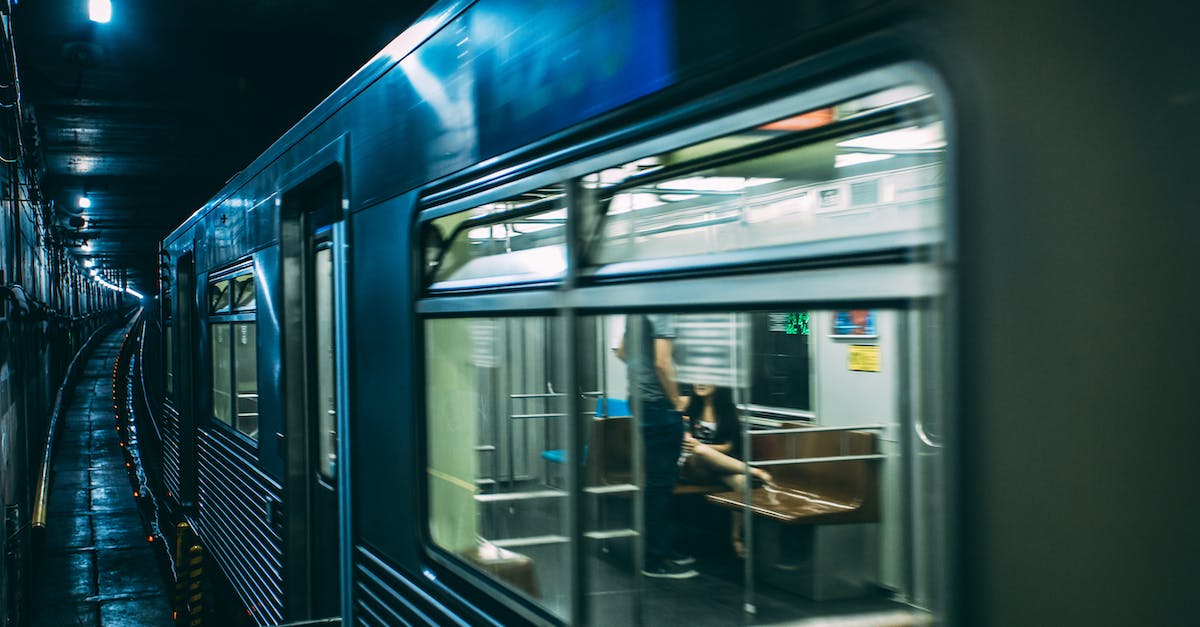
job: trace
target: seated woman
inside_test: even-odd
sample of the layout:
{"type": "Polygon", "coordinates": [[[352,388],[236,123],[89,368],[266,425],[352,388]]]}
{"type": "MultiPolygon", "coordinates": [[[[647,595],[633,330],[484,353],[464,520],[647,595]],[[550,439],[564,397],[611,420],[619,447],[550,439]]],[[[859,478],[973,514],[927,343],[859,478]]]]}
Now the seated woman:
{"type": "MultiPolygon", "coordinates": [[[[693,396],[686,400],[684,414],[691,427],[684,432],[680,473],[681,480],[690,483],[723,483],[732,490],[740,491],[744,488],[747,466],[741,459],[741,438],[737,412],[730,388],[696,383],[693,396]]],[[[739,557],[744,557],[745,549],[741,537],[741,516],[735,513],[733,517],[732,544],[739,557]]],[[[769,473],[759,468],[750,467],[749,474],[755,480],[768,484],[772,478],[769,473]]]]}

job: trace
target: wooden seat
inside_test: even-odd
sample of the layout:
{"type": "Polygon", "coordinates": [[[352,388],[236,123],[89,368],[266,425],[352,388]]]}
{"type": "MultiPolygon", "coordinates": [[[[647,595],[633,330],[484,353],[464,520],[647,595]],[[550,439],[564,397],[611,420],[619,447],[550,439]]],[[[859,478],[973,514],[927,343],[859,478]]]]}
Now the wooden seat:
{"type": "MultiPolygon", "coordinates": [[[[879,521],[879,459],[864,460],[842,460],[774,465],[765,468],[772,474],[774,486],[764,486],[751,490],[748,506],[755,514],[790,524],[823,524],[879,521]]],[[[754,459],[802,459],[874,454],[876,450],[876,436],[869,432],[823,432],[795,433],[753,436],[754,459]]],[[[747,506],[741,492],[727,491],[706,496],[711,503],[740,511],[747,506]]]]}
{"type": "Polygon", "coordinates": [[[534,570],[533,560],[525,555],[504,549],[488,542],[484,542],[476,548],[464,554],[465,558],[480,570],[487,573],[497,579],[505,582],[535,598],[539,596],[539,592],[534,570]]]}

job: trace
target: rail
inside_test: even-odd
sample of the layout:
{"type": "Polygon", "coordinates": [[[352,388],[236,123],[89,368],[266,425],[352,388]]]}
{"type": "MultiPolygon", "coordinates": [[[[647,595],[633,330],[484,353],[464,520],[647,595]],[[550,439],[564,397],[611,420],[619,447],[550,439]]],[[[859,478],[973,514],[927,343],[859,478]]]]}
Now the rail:
{"type": "Polygon", "coordinates": [[[141,307],[134,312],[98,328],[88,339],[73,358],[56,393],[55,401],[46,438],[38,481],[31,524],[34,529],[44,529],[46,525],[52,455],[58,427],[63,409],[65,392],[73,383],[81,357],[90,352],[97,337],[110,331],[117,322],[127,320],[141,312],[141,307]]]}

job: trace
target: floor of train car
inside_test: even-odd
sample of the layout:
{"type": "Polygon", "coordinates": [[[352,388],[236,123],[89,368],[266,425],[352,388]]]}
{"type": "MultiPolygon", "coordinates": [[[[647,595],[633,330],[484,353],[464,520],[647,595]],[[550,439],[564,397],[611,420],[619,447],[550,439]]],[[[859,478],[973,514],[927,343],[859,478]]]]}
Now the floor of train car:
{"type": "MultiPolygon", "coordinates": [[[[731,546],[727,511],[699,502],[703,496],[676,497],[671,516],[676,549],[695,557],[698,577],[675,580],[643,577],[644,624],[712,625],[737,624],[768,624],[824,616],[870,614],[911,609],[892,599],[890,592],[880,589],[849,600],[817,601],[767,583],[756,581],[753,616],[745,615],[744,561],[734,555],[731,546]],[[696,517],[697,509],[708,509],[708,515],[696,517]]],[[[633,540],[627,539],[588,540],[585,567],[588,571],[589,603],[593,624],[634,624],[632,613],[636,603],[638,579],[633,570],[633,540]]],[[[484,536],[490,540],[558,533],[558,504],[545,500],[518,503],[506,502],[503,510],[484,515],[484,536]]],[[[549,565],[563,564],[565,544],[522,545],[510,549],[532,559],[539,599],[560,613],[565,612],[568,594],[565,572],[549,565]]],[[[630,501],[609,495],[599,518],[590,518],[590,529],[613,530],[628,526],[630,501]]],[[[597,512],[595,502],[589,504],[589,511],[597,512]]]]}

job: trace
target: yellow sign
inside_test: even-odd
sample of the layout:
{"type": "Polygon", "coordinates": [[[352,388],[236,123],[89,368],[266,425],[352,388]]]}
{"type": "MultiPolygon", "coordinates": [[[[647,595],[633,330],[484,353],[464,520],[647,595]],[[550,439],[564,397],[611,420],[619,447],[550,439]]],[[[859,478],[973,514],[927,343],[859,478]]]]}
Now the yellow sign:
{"type": "Polygon", "coordinates": [[[849,348],[849,370],[853,371],[872,372],[880,372],[880,361],[879,346],[875,345],[851,345],[849,348]]]}

